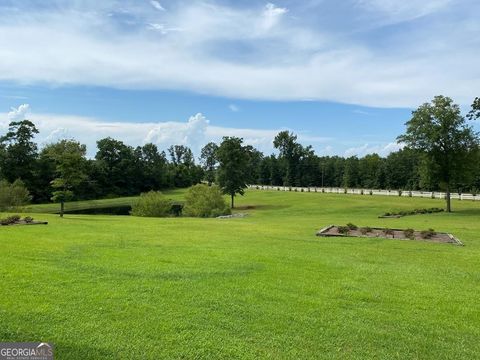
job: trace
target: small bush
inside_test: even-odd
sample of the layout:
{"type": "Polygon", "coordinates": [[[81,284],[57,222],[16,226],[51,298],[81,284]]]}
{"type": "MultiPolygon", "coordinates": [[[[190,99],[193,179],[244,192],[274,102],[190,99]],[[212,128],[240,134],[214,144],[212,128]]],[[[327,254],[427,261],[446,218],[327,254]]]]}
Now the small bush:
{"type": "Polygon", "coordinates": [[[210,186],[203,184],[198,184],[189,188],[185,196],[186,203],[182,213],[186,216],[197,217],[215,217],[230,214],[231,212],[225,200],[219,187],[215,185],[210,186]]]}
{"type": "Polygon", "coordinates": [[[413,229],[406,229],[405,231],[404,229],[404,233],[403,231],[405,237],[410,239],[414,239],[414,233],[415,233],[413,229]]]}
{"type": "Polygon", "coordinates": [[[346,225],[349,229],[350,230],[357,230],[358,228],[355,224],[351,223],[349,223],[346,225]]]}
{"type": "Polygon", "coordinates": [[[13,215],[1,220],[0,221],[1,226],[2,225],[10,225],[15,224],[19,222],[21,218],[19,215],[13,215]]]}
{"type": "Polygon", "coordinates": [[[421,233],[420,234],[423,239],[429,239],[436,235],[436,233],[434,229],[429,229],[427,230],[421,231],[421,233]]]}
{"type": "Polygon", "coordinates": [[[339,226],[337,229],[340,234],[344,234],[344,235],[349,233],[350,229],[346,226],[339,226]]]}
{"type": "Polygon", "coordinates": [[[301,188],[301,192],[304,192],[304,188],[301,188]]]}
{"type": "Polygon", "coordinates": [[[391,236],[393,237],[394,235],[394,230],[390,229],[386,228],[388,229],[384,229],[383,231],[386,236],[390,235],[391,236]]]}
{"type": "Polygon", "coordinates": [[[322,189],[322,193],[325,193],[325,189],[323,187],[322,189]]]}
{"type": "Polygon", "coordinates": [[[29,203],[31,199],[31,197],[26,187],[22,181],[17,180],[11,184],[6,181],[0,181],[0,211],[15,209],[23,206],[29,203]]]}
{"type": "Polygon", "coordinates": [[[29,216],[26,217],[23,219],[25,223],[31,223],[35,220],[31,217],[27,217],[29,216]]]}
{"type": "Polygon", "coordinates": [[[369,192],[369,195],[373,195],[373,191],[371,189],[369,192]]]}
{"type": "Polygon", "coordinates": [[[140,196],[132,205],[131,215],[135,216],[148,217],[165,217],[169,216],[172,206],[172,202],[169,198],[168,200],[161,192],[151,191],[147,193],[142,193],[140,196]]]}
{"type": "Polygon", "coordinates": [[[372,228],[370,227],[363,227],[359,229],[361,230],[360,231],[362,235],[365,235],[372,232],[372,228]]]}

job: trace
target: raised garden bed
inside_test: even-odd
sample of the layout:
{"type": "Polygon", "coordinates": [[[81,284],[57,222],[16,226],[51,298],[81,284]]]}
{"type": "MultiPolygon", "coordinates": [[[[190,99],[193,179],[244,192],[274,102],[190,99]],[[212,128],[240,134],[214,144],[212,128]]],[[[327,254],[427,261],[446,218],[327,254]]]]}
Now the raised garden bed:
{"type": "Polygon", "coordinates": [[[369,228],[366,227],[362,228],[351,228],[344,226],[330,225],[318,231],[316,235],[323,237],[351,237],[374,238],[405,240],[416,240],[440,243],[448,243],[463,246],[462,242],[451,234],[447,233],[433,231],[432,229],[420,231],[408,229],[369,228]]]}

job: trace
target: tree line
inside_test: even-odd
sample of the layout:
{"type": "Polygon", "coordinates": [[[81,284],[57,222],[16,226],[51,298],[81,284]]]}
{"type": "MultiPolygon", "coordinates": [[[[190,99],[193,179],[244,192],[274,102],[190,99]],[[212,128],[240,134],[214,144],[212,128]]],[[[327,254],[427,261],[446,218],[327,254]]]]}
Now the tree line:
{"type": "MultiPolygon", "coordinates": [[[[467,123],[467,119],[461,115],[459,107],[448,97],[438,96],[430,103],[424,104],[412,113],[412,117],[406,124],[406,132],[397,139],[406,147],[383,157],[373,153],[362,157],[318,156],[311,146],[305,146],[299,143],[296,135],[286,130],[278,133],[273,142],[276,154],[266,155],[236,137],[224,137],[220,145],[213,142],[204,145],[197,162],[191,149],[183,145],[173,145],[166,151],[161,151],[152,143],[134,147],[109,137],[97,141],[97,151],[94,158],[89,159],[86,155],[86,146],[74,140],[63,140],[47,145],[40,149],[33,139],[39,131],[33,122],[27,120],[11,122],[7,133],[0,137],[0,180],[23,182],[29,191],[34,203],[47,202],[51,200],[63,203],[69,200],[91,199],[109,197],[136,195],[147,191],[178,187],[188,187],[202,181],[219,184],[225,193],[231,195],[232,207],[235,194],[242,194],[247,184],[291,186],[343,187],[469,192],[477,193],[480,188],[480,157],[478,149],[478,136],[467,123]]],[[[480,118],[480,101],[477,97],[467,118],[473,120],[480,118]]]]}

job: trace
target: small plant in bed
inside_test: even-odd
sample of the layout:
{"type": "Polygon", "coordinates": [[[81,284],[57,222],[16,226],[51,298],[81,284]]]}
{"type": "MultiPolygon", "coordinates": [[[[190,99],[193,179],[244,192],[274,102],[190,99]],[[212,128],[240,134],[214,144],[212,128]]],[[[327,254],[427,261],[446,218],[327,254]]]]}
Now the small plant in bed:
{"type": "Polygon", "coordinates": [[[404,236],[409,239],[412,239],[413,241],[414,237],[415,231],[412,229],[407,229],[403,231],[404,236]]]}
{"type": "Polygon", "coordinates": [[[422,239],[431,239],[434,235],[435,237],[436,233],[434,229],[427,229],[429,230],[425,230],[421,231],[420,235],[422,239]]]}
{"type": "Polygon", "coordinates": [[[394,237],[394,230],[387,228],[383,230],[383,232],[386,236],[390,236],[394,237]]]}
{"type": "Polygon", "coordinates": [[[363,227],[359,229],[361,230],[360,231],[362,235],[367,235],[367,234],[372,232],[373,231],[371,227],[363,227]]]}
{"type": "Polygon", "coordinates": [[[358,228],[355,224],[351,223],[349,223],[345,226],[350,230],[357,230],[358,228]]]}
{"type": "Polygon", "coordinates": [[[339,233],[345,235],[349,233],[350,230],[348,226],[340,226],[337,228],[338,232],[339,233]]]}

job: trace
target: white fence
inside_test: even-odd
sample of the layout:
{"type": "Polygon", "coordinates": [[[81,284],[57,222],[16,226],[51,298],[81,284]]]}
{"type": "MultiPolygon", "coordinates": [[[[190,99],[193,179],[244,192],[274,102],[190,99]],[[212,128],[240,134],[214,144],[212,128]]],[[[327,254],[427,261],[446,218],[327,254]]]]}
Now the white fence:
{"type": "MultiPolygon", "coordinates": [[[[367,195],[399,196],[406,197],[416,197],[438,199],[445,199],[445,193],[441,192],[410,191],[406,190],[390,190],[368,189],[341,188],[327,187],[298,187],[278,186],[256,185],[249,185],[249,188],[261,190],[280,191],[307,192],[330,193],[346,194],[367,195]]],[[[465,200],[480,201],[480,195],[451,193],[451,199],[465,200]]]]}

